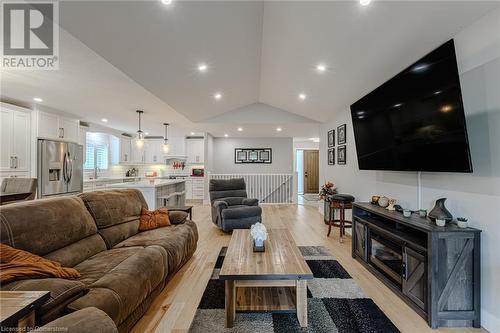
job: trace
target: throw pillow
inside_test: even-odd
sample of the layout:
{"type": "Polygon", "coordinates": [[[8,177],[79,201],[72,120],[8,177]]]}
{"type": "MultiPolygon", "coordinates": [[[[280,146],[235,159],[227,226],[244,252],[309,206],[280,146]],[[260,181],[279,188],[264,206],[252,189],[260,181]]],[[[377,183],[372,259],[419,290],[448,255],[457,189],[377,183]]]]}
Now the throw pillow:
{"type": "Polygon", "coordinates": [[[176,224],[181,224],[185,222],[189,214],[183,211],[169,211],[169,216],[171,224],[175,225],[176,224]]]}
{"type": "Polygon", "coordinates": [[[80,274],[76,269],[64,267],[58,262],[52,261],[26,251],[18,249],[16,249],[5,244],[0,244],[0,284],[4,284],[10,282],[24,279],[43,278],[53,278],[53,277],[66,279],[79,278],[80,274]]]}
{"type": "Polygon", "coordinates": [[[150,211],[144,208],[142,208],[140,220],[139,231],[145,231],[155,229],[157,228],[171,225],[169,217],[169,213],[167,209],[163,207],[158,209],[154,211],[150,211]]]}

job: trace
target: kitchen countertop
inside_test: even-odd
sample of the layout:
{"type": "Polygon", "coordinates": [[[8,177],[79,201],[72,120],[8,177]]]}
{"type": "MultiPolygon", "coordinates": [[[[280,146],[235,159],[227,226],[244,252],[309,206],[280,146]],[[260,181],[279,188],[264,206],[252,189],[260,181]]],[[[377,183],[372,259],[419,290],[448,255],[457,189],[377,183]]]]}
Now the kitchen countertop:
{"type": "Polygon", "coordinates": [[[106,187],[113,188],[155,188],[185,182],[185,179],[155,179],[153,183],[150,182],[150,180],[144,180],[133,182],[120,183],[114,184],[110,184],[106,187]]]}
{"type": "Polygon", "coordinates": [[[115,177],[100,177],[96,179],[85,179],[84,178],[83,183],[92,183],[105,182],[117,180],[128,179],[136,179],[145,178],[143,177],[136,176],[130,177],[132,176],[126,177],[128,176],[119,177],[113,176],[115,177]]]}

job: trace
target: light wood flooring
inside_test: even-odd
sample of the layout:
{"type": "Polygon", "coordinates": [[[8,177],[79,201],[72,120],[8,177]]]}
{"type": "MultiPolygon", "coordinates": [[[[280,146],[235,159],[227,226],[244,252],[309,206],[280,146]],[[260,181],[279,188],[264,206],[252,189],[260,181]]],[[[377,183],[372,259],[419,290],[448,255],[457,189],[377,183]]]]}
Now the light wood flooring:
{"type": "MultiPolygon", "coordinates": [[[[360,264],[351,257],[351,238],[346,238],[344,243],[338,243],[338,229],[333,229],[330,238],[326,237],[328,227],[323,223],[322,218],[315,206],[303,205],[264,205],[263,210],[263,221],[268,228],[278,227],[289,229],[297,245],[302,246],[326,246],[341,264],[357,282],[368,296],[375,302],[402,332],[428,333],[452,332],[457,333],[480,332],[487,332],[486,330],[467,328],[445,328],[437,330],[430,329],[424,320],[419,316],[383,284],[372,275],[360,264]]],[[[135,327],[132,333],[142,333],[187,332],[194,317],[198,305],[211,274],[221,247],[228,245],[231,236],[222,232],[211,223],[210,206],[195,206],[193,210],[193,219],[197,224],[200,237],[197,249],[192,259],[176,274],[135,327]]]]}

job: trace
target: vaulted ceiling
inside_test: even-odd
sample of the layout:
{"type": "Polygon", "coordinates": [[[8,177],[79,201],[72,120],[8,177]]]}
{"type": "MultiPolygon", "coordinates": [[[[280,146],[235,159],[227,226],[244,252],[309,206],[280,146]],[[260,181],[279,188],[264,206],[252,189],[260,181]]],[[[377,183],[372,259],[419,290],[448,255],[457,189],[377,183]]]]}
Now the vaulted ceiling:
{"type": "MultiPolygon", "coordinates": [[[[202,130],[207,129],[220,136],[228,128],[228,118],[236,124],[244,124],[244,118],[227,116],[227,112],[254,112],[255,105],[271,108],[278,114],[289,112],[300,116],[307,132],[300,135],[307,136],[317,128],[317,123],[327,120],[419,58],[454,36],[463,28],[498,6],[499,2],[459,1],[398,1],[372,1],[371,5],[364,7],[357,1],[279,1],[271,2],[249,1],[174,1],[168,7],[158,0],[148,1],[61,1],[60,25],[63,29],[80,41],[140,88],[151,94],[151,99],[164,103],[164,107],[154,107],[153,115],[160,119],[162,112],[173,113],[202,130]],[[320,73],[315,69],[318,64],[325,64],[326,70],[320,73]],[[207,64],[206,72],[197,71],[200,64],[207,64]],[[214,93],[221,93],[222,98],[215,100],[214,93]],[[305,100],[298,98],[300,92],[307,96],[305,100]]],[[[268,120],[268,130],[272,130],[273,126],[294,123],[291,116],[268,120]]],[[[244,134],[263,136],[263,125],[254,124],[255,129],[244,134]]],[[[81,61],[79,65],[88,72],[94,69],[81,61]]],[[[284,131],[280,135],[294,136],[295,131],[284,131]]],[[[265,113],[255,111],[256,116],[267,117],[265,113]]],[[[114,107],[109,107],[107,112],[117,113],[114,107]]],[[[15,83],[2,80],[3,86],[15,83]]],[[[109,91],[119,89],[110,85],[109,91]]]]}

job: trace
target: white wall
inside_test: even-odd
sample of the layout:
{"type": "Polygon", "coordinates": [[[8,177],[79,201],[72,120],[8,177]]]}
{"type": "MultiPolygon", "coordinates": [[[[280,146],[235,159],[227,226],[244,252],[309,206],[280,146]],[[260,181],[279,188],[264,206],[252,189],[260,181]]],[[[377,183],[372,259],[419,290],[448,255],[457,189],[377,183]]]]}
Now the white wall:
{"type": "Polygon", "coordinates": [[[292,138],[214,138],[213,143],[213,168],[212,173],[292,173],[293,169],[293,142],[292,138]],[[272,164],[234,164],[234,152],[235,148],[272,148],[272,164]]]}
{"type": "MultiPolygon", "coordinates": [[[[456,216],[467,216],[472,226],[483,230],[481,237],[482,326],[492,332],[500,332],[500,281],[500,247],[497,243],[500,239],[500,8],[461,31],[455,38],[457,56],[473,164],[474,174],[423,173],[422,204],[423,208],[431,209],[437,198],[446,197],[449,210],[456,216]]],[[[368,201],[372,194],[380,194],[395,198],[404,206],[417,207],[417,177],[415,172],[395,172],[361,171],[358,168],[349,108],[340,111],[333,121],[321,126],[320,180],[330,180],[338,185],[340,192],[352,193],[359,201],[368,201]],[[343,123],[347,123],[347,164],[343,166],[328,166],[326,159],[326,143],[327,131],[343,123]]],[[[388,79],[394,74],[389,72],[388,79]]]]}

